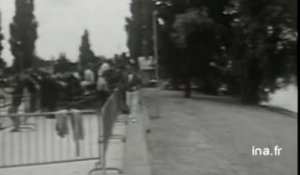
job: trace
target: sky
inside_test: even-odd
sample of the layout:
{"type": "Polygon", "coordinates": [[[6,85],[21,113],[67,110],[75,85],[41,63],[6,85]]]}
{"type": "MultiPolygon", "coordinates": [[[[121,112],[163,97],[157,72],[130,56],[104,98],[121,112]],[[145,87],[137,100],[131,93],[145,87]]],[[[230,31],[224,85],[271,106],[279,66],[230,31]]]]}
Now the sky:
{"type": "MultiPolygon", "coordinates": [[[[67,57],[74,61],[78,60],[80,41],[85,29],[89,30],[90,36],[90,41],[92,49],[96,55],[102,55],[108,57],[112,57],[114,54],[128,51],[126,44],[127,38],[125,28],[125,18],[131,16],[129,6],[130,0],[35,0],[35,16],[38,22],[38,38],[36,42],[36,54],[44,59],[51,59],[51,57],[57,57],[61,51],[62,52],[66,53],[67,57]]],[[[2,16],[2,32],[5,36],[5,41],[1,42],[5,47],[2,53],[2,56],[10,65],[13,58],[10,52],[10,47],[8,42],[9,38],[9,25],[12,21],[15,11],[14,4],[15,0],[0,0],[0,9],[2,16]]]]}

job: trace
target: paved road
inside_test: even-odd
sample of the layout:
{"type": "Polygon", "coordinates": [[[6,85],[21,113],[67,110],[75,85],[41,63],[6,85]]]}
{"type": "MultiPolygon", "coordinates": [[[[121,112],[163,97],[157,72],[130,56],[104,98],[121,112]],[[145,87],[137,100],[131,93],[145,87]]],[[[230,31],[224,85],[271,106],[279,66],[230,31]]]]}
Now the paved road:
{"type": "Polygon", "coordinates": [[[161,118],[152,118],[150,124],[152,130],[148,137],[148,147],[150,151],[154,175],[263,175],[297,175],[297,120],[294,116],[289,116],[270,111],[263,108],[239,105],[234,100],[222,97],[214,97],[199,95],[195,98],[186,100],[181,97],[181,93],[164,91],[159,93],[159,100],[157,100],[155,91],[148,89],[142,91],[144,102],[149,109],[151,116],[156,116],[156,106],[158,106],[161,118]],[[272,149],[278,144],[282,149],[280,156],[271,156],[267,157],[257,156],[252,156],[252,146],[261,147],[268,147],[272,149]]]}

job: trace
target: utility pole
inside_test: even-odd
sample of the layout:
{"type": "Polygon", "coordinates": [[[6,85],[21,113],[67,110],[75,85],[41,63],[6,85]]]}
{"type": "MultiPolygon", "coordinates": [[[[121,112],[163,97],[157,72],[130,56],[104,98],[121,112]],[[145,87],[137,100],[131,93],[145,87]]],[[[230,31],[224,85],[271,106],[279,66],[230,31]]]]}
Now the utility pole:
{"type": "Polygon", "coordinates": [[[158,45],[158,32],[157,27],[158,29],[157,22],[157,17],[158,11],[156,10],[153,11],[153,16],[152,18],[153,22],[152,27],[153,25],[153,53],[155,62],[155,66],[156,84],[157,92],[155,96],[156,96],[156,112],[155,117],[158,118],[160,117],[159,112],[159,94],[160,86],[159,69],[159,62],[158,45]]]}
{"type": "Polygon", "coordinates": [[[157,23],[157,14],[158,14],[157,10],[154,10],[153,13],[153,19],[152,17],[153,21],[153,48],[155,64],[155,71],[157,83],[157,87],[159,84],[159,64],[158,47],[158,40],[157,23]]]}

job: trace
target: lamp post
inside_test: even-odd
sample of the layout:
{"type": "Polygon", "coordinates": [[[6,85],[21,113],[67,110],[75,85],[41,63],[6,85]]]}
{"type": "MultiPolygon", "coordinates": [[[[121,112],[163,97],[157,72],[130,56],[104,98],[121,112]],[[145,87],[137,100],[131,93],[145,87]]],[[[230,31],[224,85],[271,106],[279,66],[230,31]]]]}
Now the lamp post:
{"type": "Polygon", "coordinates": [[[158,87],[159,85],[159,63],[158,46],[158,40],[157,23],[157,14],[158,14],[157,10],[154,10],[153,13],[153,19],[152,17],[153,23],[153,49],[155,64],[155,72],[157,84],[158,87]]]}
{"type": "Polygon", "coordinates": [[[155,8],[152,14],[152,18],[153,36],[153,54],[155,62],[155,67],[156,85],[157,90],[156,93],[156,117],[159,118],[159,106],[160,108],[159,100],[159,96],[160,84],[160,74],[159,60],[158,45],[158,39],[159,41],[158,34],[158,15],[158,11],[159,10],[155,9],[162,6],[169,7],[172,5],[169,3],[165,3],[157,1],[154,5],[155,7],[153,8],[155,8]]]}
{"type": "Polygon", "coordinates": [[[156,64],[155,65],[155,73],[157,82],[157,86],[159,86],[160,80],[159,74],[160,74],[159,60],[158,45],[158,39],[159,41],[158,34],[158,24],[159,22],[162,26],[161,21],[163,24],[163,20],[160,18],[158,18],[158,13],[159,15],[158,9],[162,7],[171,7],[172,5],[172,4],[168,2],[164,2],[156,1],[154,3],[154,10],[152,14],[152,18],[153,34],[153,51],[154,59],[156,64]]]}
{"type": "Polygon", "coordinates": [[[152,16],[153,14],[152,18],[153,34],[153,54],[155,62],[155,68],[156,86],[156,112],[155,117],[158,118],[160,117],[159,114],[159,95],[160,82],[159,75],[159,63],[158,46],[158,42],[157,19],[158,11],[156,10],[154,10],[152,16]]]}

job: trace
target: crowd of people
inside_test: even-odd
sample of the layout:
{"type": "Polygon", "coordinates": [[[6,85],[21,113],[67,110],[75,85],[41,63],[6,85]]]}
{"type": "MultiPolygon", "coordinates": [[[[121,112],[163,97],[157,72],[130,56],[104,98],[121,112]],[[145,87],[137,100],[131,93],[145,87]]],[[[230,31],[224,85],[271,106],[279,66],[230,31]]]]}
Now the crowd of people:
{"type": "MultiPolygon", "coordinates": [[[[126,105],[126,91],[131,91],[137,87],[139,83],[139,79],[132,66],[130,65],[116,65],[106,60],[96,67],[91,64],[89,64],[81,71],[52,74],[41,70],[27,70],[14,76],[10,82],[7,83],[10,90],[11,99],[10,106],[8,110],[9,114],[17,113],[22,103],[26,103],[25,112],[27,113],[42,112],[52,112],[63,109],[74,108],[74,101],[79,98],[92,95],[97,95],[106,98],[114,88],[119,88],[121,93],[123,103],[122,108],[122,113],[130,113],[129,109],[126,105]]],[[[11,117],[14,125],[12,132],[18,132],[20,124],[20,117],[11,117]]],[[[48,118],[54,118],[54,116],[48,116],[48,118]]]]}

